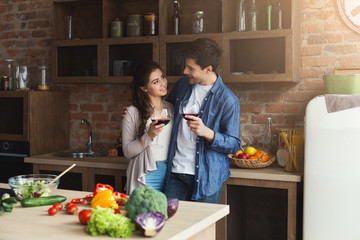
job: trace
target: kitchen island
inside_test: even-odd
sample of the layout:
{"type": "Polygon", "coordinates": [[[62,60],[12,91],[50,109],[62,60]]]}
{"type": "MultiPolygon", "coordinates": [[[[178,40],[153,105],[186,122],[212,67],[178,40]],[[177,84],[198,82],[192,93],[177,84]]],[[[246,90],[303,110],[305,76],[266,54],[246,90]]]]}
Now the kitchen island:
{"type": "MultiPolygon", "coordinates": [[[[302,204],[301,200],[302,184],[302,173],[297,173],[287,172],[275,163],[268,167],[260,169],[244,169],[233,166],[230,166],[231,177],[224,183],[221,203],[230,205],[232,210],[231,214],[226,218],[221,219],[217,224],[217,240],[233,239],[228,235],[235,235],[229,231],[229,216],[234,215],[242,216],[244,213],[241,207],[238,203],[243,198],[241,190],[245,188],[254,189],[260,189],[260,191],[274,190],[284,193],[281,201],[281,210],[286,215],[283,217],[285,224],[281,228],[284,233],[284,239],[294,240],[299,238],[299,230],[301,233],[301,210],[302,204]]],[[[46,170],[53,170],[62,171],[74,163],[78,165],[70,171],[78,172],[82,174],[83,182],[83,190],[91,191],[95,185],[95,178],[96,174],[108,174],[114,176],[115,180],[115,189],[119,190],[124,183],[124,178],[126,175],[126,169],[129,161],[123,157],[112,158],[108,157],[80,159],[71,159],[55,157],[53,154],[45,154],[26,158],[24,162],[33,163],[33,173],[40,173],[46,170]]],[[[234,227],[236,231],[241,231],[240,228],[234,227]]]]}
{"type": "MultiPolygon", "coordinates": [[[[86,227],[79,223],[77,214],[73,215],[69,215],[64,211],[59,212],[53,216],[48,215],[47,210],[52,206],[44,206],[23,208],[20,204],[17,204],[11,213],[5,213],[0,218],[0,239],[12,240],[25,239],[31,240],[34,239],[38,240],[45,239],[87,239],[91,240],[102,239],[113,239],[106,235],[93,237],[85,232],[86,227]]],[[[229,214],[229,206],[222,204],[212,204],[180,201],[178,211],[172,218],[168,219],[165,225],[159,234],[151,239],[158,240],[182,240],[187,239],[196,240],[200,239],[215,240],[216,233],[216,229],[215,225],[217,221],[229,214]]],[[[73,198],[81,198],[90,192],[77,191],[58,189],[54,194],[62,195],[68,198],[64,203],[68,202],[73,198]]],[[[134,231],[133,235],[127,239],[147,239],[141,235],[139,231],[134,231]]],[[[10,188],[7,184],[0,183],[0,188],[10,188]]],[[[88,207],[88,205],[79,205],[79,210],[88,207]]]]}

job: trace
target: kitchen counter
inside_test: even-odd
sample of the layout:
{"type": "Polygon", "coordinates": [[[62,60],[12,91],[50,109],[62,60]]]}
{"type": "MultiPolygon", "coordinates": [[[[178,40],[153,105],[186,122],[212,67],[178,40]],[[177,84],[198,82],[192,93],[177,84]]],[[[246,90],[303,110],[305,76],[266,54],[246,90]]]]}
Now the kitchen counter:
{"type": "Polygon", "coordinates": [[[48,153],[44,154],[25,158],[25,162],[37,164],[44,164],[64,166],[69,166],[76,162],[77,167],[85,167],[105,169],[113,169],[126,170],[129,162],[125,157],[105,157],[83,158],[69,158],[57,157],[53,155],[56,153],[48,153]]]}
{"type": "Polygon", "coordinates": [[[114,180],[114,187],[121,192],[124,185],[124,179],[126,175],[126,171],[129,161],[124,157],[105,157],[83,158],[68,158],[58,157],[54,156],[54,153],[48,153],[44,154],[25,158],[25,162],[33,164],[33,173],[40,173],[48,171],[55,172],[53,173],[57,174],[64,170],[68,167],[75,163],[77,166],[70,170],[70,172],[81,175],[81,179],[82,190],[89,191],[91,192],[98,180],[96,180],[96,176],[111,176],[114,180]]]}
{"type": "MultiPolygon", "coordinates": [[[[45,239],[87,239],[91,240],[102,239],[113,239],[107,236],[99,236],[93,237],[85,232],[85,226],[79,223],[77,215],[68,215],[63,211],[59,212],[54,216],[49,216],[47,211],[50,206],[44,206],[24,208],[17,204],[11,213],[6,213],[1,216],[0,233],[0,239],[12,240],[25,239],[29,240],[34,239],[38,240],[45,239]]],[[[168,219],[165,225],[159,234],[151,239],[158,240],[162,239],[167,240],[181,240],[185,239],[198,240],[198,239],[215,240],[215,222],[229,214],[229,206],[221,204],[212,204],[192,202],[180,201],[178,211],[172,218],[168,219]]],[[[67,197],[67,202],[73,198],[77,198],[84,197],[88,192],[66,190],[58,189],[55,193],[67,197]]],[[[135,231],[129,239],[147,239],[141,236],[139,232],[135,231]]],[[[8,185],[0,183],[0,188],[8,188],[8,185]]],[[[80,210],[85,207],[80,206],[80,210]]]]}
{"type": "MultiPolygon", "coordinates": [[[[31,157],[25,158],[25,162],[32,163],[36,165],[47,165],[68,166],[73,165],[71,164],[76,163],[77,167],[103,169],[124,170],[126,171],[129,161],[124,157],[117,157],[113,158],[109,157],[69,159],[69,158],[54,157],[53,153],[49,153],[31,157]]],[[[280,167],[275,163],[270,166],[266,168],[258,169],[244,169],[236,167],[230,166],[231,178],[255,179],[262,180],[282,181],[291,182],[302,182],[302,174],[296,173],[287,172],[281,167],[280,167]]]]}

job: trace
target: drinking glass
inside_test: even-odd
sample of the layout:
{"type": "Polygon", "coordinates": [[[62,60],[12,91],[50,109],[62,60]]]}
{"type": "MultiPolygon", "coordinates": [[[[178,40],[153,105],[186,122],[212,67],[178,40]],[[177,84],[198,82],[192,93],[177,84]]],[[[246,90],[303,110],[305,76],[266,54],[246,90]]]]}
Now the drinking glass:
{"type": "MultiPolygon", "coordinates": [[[[151,117],[151,121],[158,121],[155,125],[165,124],[166,125],[170,122],[171,118],[170,114],[170,110],[166,107],[164,107],[159,115],[154,113],[151,117]]],[[[160,148],[162,148],[162,146],[158,143],[159,135],[162,133],[160,132],[156,139],[156,141],[154,145],[153,146],[160,148]]]]}
{"type": "Polygon", "coordinates": [[[27,90],[28,89],[28,85],[30,76],[28,71],[28,67],[24,65],[21,65],[16,67],[16,71],[15,78],[17,86],[19,86],[19,89],[23,90],[27,90]]]}
{"type": "MultiPolygon", "coordinates": [[[[200,108],[200,103],[194,100],[185,100],[180,103],[179,112],[183,118],[189,121],[191,121],[190,119],[185,117],[187,115],[196,116],[196,118],[199,114],[200,108]]],[[[190,141],[195,141],[196,137],[194,137],[194,132],[189,129],[190,133],[190,141]]]]}

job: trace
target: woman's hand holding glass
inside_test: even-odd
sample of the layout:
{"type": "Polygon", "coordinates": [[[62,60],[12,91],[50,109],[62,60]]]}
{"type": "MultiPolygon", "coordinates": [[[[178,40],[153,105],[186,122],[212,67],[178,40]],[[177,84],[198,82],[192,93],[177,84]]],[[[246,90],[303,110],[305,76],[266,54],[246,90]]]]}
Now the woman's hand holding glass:
{"type": "MultiPolygon", "coordinates": [[[[170,122],[170,118],[171,118],[169,109],[168,109],[165,107],[164,107],[159,115],[159,113],[154,113],[151,117],[152,122],[150,125],[149,132],[149,136],[150,138],[152,139],[159,135],[165,125],[166,125],[170,122]],[[154,137],[151,138],[152,135],[154,137]]],[[[154,146],[161,147],[158,142],[158,137],[154,146]]]]}

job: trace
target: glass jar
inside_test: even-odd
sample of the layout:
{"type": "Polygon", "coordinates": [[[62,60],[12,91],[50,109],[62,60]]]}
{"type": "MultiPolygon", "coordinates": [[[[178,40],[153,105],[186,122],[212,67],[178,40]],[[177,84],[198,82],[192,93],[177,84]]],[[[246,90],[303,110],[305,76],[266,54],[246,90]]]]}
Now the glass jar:
{"type": "Polygon", "coordinates": [[[38,90],[49,90],[48,79],[49,79],[48,66],[47,66],[44,64],[38,67],[38,90]]]}
{"type": "Polygon", "coordinates": [[[6,59],[5,61],[7,65],[7,75],[9,82],[9,90],[14,90],[18,89],[18,88],[15,81],[14,74],[14,60],[12,59],[6,59]]]}
{"type": "Polygon", "coordinates": [[[117,18],[115,20],[111,22],[111,37],[115,38],[118,37],[122,37],[123,35],[123,22],[121,21],[117,18]]]}
{"type": "Polygon", "coordinates": [[[1,80],[1,90],[4,91],[8,91],[9,89],[9,81],[8,76],[3,76],[1,80]]]}
{"type": "Polygon", "coordinates": [[[145,13],[144,16],[144,35],[157,35],[157,22],[158,18],[157,14],[153,13],[145,13]]]}
{"type": "Polygon", "coordinates": [[[127,21],[126,36],[128,37],[141,36],[143,32],[143,24],[142,15],[130,15],[127,17],[127,21]]]}
{"type": "Polygon", "coordinates": [[[194,15],[193,17],[192,28],[194,34],[204,33],[206,32],[206,28],[205,15],[204,11],[197,11],[194,15]]]}

